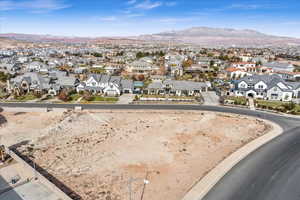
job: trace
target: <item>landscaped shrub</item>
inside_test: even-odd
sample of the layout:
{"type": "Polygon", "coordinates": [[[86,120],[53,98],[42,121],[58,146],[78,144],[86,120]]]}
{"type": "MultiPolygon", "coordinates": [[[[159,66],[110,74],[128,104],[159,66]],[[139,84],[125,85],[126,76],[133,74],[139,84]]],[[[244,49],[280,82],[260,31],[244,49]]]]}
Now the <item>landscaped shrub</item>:
{"type": "Polygon", "coordinates": [[[70,98],[69,94],[65,91],[61,91],[58,96],[58,100],[59,99],[65,102],[66,102],[70,100],[70,98]]]}
{"type": "Polygon", "coordinates": [[[87,101],[91,101],[93,98],[90,92],[85,91],[83,95],[83,99],[87,101]]]}

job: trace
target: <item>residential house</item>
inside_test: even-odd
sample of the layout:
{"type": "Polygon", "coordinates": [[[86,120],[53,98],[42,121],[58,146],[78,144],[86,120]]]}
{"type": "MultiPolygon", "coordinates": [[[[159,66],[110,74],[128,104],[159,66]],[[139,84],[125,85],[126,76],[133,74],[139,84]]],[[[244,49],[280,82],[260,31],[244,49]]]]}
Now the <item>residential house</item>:
{"type": "Polygon", "coordinates": [[[6,73],[14,75],[19,71],[21,70],[21,66],[18,64],[10,64],[4,63],[6,64],[0,64],[0,71],[6,72],[6,73]]]}
{"type": "Polygon", "coordinates": [[[121,72],[123,67],[121,64],[108,64],[108,65],[104,67],[106,73],[112,75],[116,74],[121,72]]]}
{"type": "Polygon", "coordinates": [[[75,90],[79,83],[79,81],[76,77],[72,75],[68,75],[67,72],[61,71],[53,71],[49,73],[49,77],[51,78],[52,83],[55,83],[53,84],[58,85],[58,87],[62,89],[75,90]]]}
{"type": "Polygon", "coordinates": [[[30,63],[26,66],[26,70],[29,72],[43,72],[47,73],[49,70],[49,66],[47,66],[47,65],[43,63],[38,61],[35,61],[30,63]]]}
{"type": "Polygon", "coordinates": [[[296,72],[282,71],[277,71],[273,73],[278,75],[285,80],[290,81],[300,81],[300,72],[296,72]]]}
{"type": "Polygon", "coordinates": [[[148,90],[148,94],[173,95],[180,96],[200,96],[201,92],[206,91],[208,90],[208,86],[206,83],[200,82],[186,81],[168,80],[164,80],[166,81],[156,81],[150,84],[149,85],[147,89],[148,90]]]}
{"type": "Polygon", "coordinates": [[[233,95],[253,98],[257,98],[269,100],[291,101],[294,96],[295,96],[294,92],[294,88],[287,82],[279,76],[277,75],[254,75],[252,76],[247,76],[235,82],[234,88],[233,91],[233,95]]]}
{"type": "Polygon", "coordinates": [[[103,94],[109,96],[118,96],[122,94],[123,93],[133,93],[134,89],[134,85],[132,80],[126,80],[119,76],[113,76],[102,74],[91,74],[85,82],[80,83],[77,87],[77,92],[84,91],[89,91],[93,93],[103,94]]]}
{"type": "Polygon", "coordinates": [[[25,93],[33,92],[40,93],[47,93],[51,88],[51,80],[49,77],[45,77],[37,73],[32,72],[28,72],[23,75],[18,76],[8,81],[8,91],[11,93],[16,93],[20,94],[22,92],[21,91],[25,93]]]}
{"type": "Polygon", "coordinates": [[[57,71],[53,71],[48,74],[43,75],[39,73],[35,72],[28,72],[24,74],[11,79],[8,82],[8,91],[11,93],[21,93],[21,91],[25,93],[27,93],[31,92],[44,94],[47,93],[53,95],[57,95],[61,89],[65,89],[74,90],[78,84],[79,81],[75,77],[66,75],[66,72],[57,71]]]}
{"type": "Polygon", "coordinates": [[[265,67],[272,68],[274,72],[275,71],[282,71],[293,72],[295,68],[292,64],[288,63],[276,62],[272,62],[264,64],[265,67]]]}
{"type": "Polygon", "coordinates": [[[235,68],[242,69],[246,71],[253,72],[255,71],[256,63],[250,62],[234,62],[236,63],[232,63],[231,66],[235,68]]]}
{"type": "Polygon", "coordinates": [[[206,73],[213,72],[214,70],[214,69],[210,67],[211,66],[204,64],[206,65],[200,64],[193,64],[192,66],[185,69],[185,72],[188,73],[206,73]]]}
{"type": "Polygon", "coordinates": [[[141,61],[139,60],[133,62],[126,67],[126,71],[131,74],[137,74],[150,75],[158,71],[159,69],[159,67],[155,65],[145,61],[141,61]]]}

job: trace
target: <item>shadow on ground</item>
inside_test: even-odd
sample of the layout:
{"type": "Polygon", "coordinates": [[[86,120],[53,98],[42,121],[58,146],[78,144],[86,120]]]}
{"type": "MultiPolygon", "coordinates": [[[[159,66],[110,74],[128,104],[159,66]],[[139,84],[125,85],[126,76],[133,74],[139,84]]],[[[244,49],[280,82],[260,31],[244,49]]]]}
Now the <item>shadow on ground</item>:
{"type": "MultiPolygon", "coordinates": [[[[40,166],[36,164],[36,170],[45,177],[51,182],[59,188],[66,194],[70,197],[75,200],[82,200],[82,197],[78,194],[55,177],[40,166]]],[[[32,159],[28,156],[24,155],[20,152],[19,153],[18,148],[24,145],[28,145],[29,143],[29,141],[24,141],[17,144],[11,146],[8,148],[24,160],[32,167],[34,167],[34,163],[32,159]]]]}
{"type": "MultiPolygon", "coordinates": [[[[0,114],[0,126],[6,123],[7,123],[7,119],[2,115],[0,114]]],[[[4,109],[0,108],[0,113],[3,112],[3,110],[4,109]]]]}

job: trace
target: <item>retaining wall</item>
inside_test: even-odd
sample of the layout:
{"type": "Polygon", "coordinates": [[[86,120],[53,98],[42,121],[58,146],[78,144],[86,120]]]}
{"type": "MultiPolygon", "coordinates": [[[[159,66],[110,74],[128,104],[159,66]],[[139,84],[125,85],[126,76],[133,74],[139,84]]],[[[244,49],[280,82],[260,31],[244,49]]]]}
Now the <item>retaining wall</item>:
{"type": "Polygon", "coordinates": [[[15,153],[7,148],[6,147],[6,152],[17,162],[22,164],[24,170],[28,173],[33,177],[37,177],[38,181],[42,184],[44,185],[53,192],[59,197],[62,199],[60,200],[72,200],[72,199],[55,185],[46,178],[41,174],[33,168],[25,161],[19,156],[15,153]]]}

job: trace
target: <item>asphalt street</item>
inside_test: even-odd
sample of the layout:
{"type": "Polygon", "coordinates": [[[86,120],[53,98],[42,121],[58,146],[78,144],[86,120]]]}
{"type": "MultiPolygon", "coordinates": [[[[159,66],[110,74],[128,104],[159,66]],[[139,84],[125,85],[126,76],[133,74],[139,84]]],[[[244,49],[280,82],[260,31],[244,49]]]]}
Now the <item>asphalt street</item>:
{"type": "Polygon", "coordinates": [[[11,103],[9,104],[0,103],[0,107],[33,107],[64,108],[71,109],[77,106],[82,106],[83,109],[107,109],[115,110],[119,109],[152,110],[196,110],[211,111],[227,113],[231,113],[245,115],[266,119],[278,124],[283,128],[284,133],[252,153],[238,164],[221,179],[217,184],[204,198],[204,200],[295,200],[300,199],[300,119],[296,119],[292,117],[287,117],[265,112],[255,111],[251,111],[247,109],[236,109],[228,107],[189,105],[101,105],[87,104],[83,105],[65,104],[46,104],[11,103]]]}

